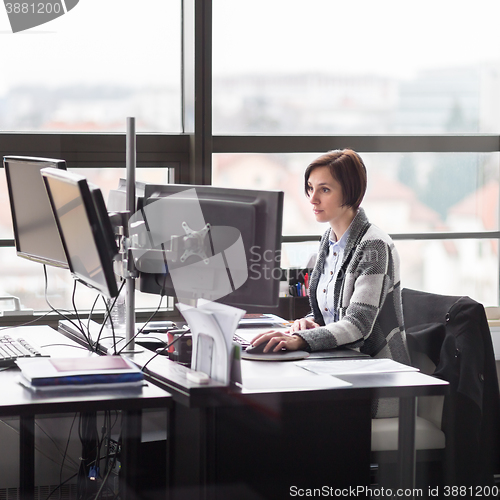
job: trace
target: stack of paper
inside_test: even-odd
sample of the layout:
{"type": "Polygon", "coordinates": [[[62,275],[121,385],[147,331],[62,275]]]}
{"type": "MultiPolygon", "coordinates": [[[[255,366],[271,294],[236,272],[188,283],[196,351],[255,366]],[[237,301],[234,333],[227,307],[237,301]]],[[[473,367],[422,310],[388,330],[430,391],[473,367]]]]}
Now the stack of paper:
{"type": "Polygon", "coordinates": [[[16,362],[22,373],[21,384],[34,389],[74,388],[103,387],[109,387],[110,384],[122,386],[142,386],[143,372],[127,359],[120,356],[89,356],[91,357],[67,358],[19,358],[16,362]]]}
{"type": "Polygon", "coordinates": [[[234,307],[198,298],[197,308],[180,303],[176,305],[188,323],[192,333],[193,343],[191,369],[204,373],[213,379],[224,384],[229,384],[231,377],[231,370],[234,369],[233,363],[234,351],[233,337],[239,322],[245,313],[245,311],[234,307]]]}
{"type": "Polygon", "coordinates": [[[245,314],[239,322],[238,328],[249,327],[253,328],[262,326],[266,327],[277,326],[288,326],[291,324],[284,319],[274,314],[264,313],[257,314],[245,314]]]}

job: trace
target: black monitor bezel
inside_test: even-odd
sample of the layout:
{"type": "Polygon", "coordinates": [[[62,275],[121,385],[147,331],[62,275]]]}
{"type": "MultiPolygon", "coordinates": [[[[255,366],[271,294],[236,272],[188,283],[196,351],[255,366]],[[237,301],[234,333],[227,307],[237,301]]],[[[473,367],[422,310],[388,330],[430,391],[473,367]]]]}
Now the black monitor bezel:
{"type": "Polygon", "coordinates": [[[118,250],[102,193],[98,187],[89,183],[85,177],[71,172],[63,172],[56,169],[47,168],[41,171],[63,245],[70,271],[74,279],[97,291],[108,298],[112,298],[118,296],[118,288],[113,266],[113,258],[118,254],[118,250]],[[105,281],[105,287],[88,276],[78,272],[73,265],[72,260],[56,209],[50,186],[50,177],[74,185],[79,191],[93,238],[93,243],[98,254],[105,281]]]}
{"type": "MultiPolygon", "coordinates": [[[[266,241],[273,240],[275,244],[273,259],[273,266],[280,267],[282,230],[282,224],[284,193],[282,191],[245,189],[221,187],[208,185],[169,184],[158,185],[145,183],[144,188],[144,197],[139,200],[140,206],[145,206],[164,196],[195,188],[198,194],[214,200],[224,197],[228,199],[232,196],[236,199],[245,197],[249,200],[255,200],[259,199],[264,202],[257,205],[257,210],[266,210],[266,233],[263,237],[266,241]]],[[[274,311],[279,305],[279,297],[280,279],[277,273],[273,273],[272,279],[267,282],[265,289],[261,289],[259,294],[251,297],[242,297],[241,294],[233,293],[216,301],[230,305],[243,308],[249,311],[274,311]]],[[[140,291],[148,293],[162,293],[172,295],[173,286],[169,275],[139,273],[139,277],[137,281],[137,287],[140,291]]],[[[256,243],[265,247],[261,240],[256,243]]]]}
{"type": "MultiPolygon", "coordinates": [[[[61,261],[45,256],[23,250],[22,239],[19,231],[17,215],[13,200],[14,196],[10,170],[12,167],[11,163],[18,162],[26,163],[38,166],[40,171],[44,168],[54,168],[65,172],[67,168],[65,160],[49,158],[9,155],[3,157],[3,164],[5,171],[11,211],[16,252],[18,256],[28,260],[42,264],[65,269],[69,269],[68,261],[61,261]]],[[[54,226],[57,230],[57,225],[54,218],[54,226]]],[[[43,186],[43,181],[40,173],[40,179],[43,186]]],[[[49,200],[47,198],[48,207],[50,208],[49,200]]],[[[64,251],[64,249],[61,241],[61,245],[64,251]]]]}

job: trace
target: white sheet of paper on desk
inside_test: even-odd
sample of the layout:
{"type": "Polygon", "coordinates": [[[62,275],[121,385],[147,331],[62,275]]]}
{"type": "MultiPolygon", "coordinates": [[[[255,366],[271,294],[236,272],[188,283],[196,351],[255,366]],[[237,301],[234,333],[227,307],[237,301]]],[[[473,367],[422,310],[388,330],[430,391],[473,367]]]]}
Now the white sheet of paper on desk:
{"type": "Polygon", "coordinates": [[[192,333],[192,355],[191,368],[198,371],[205,373],[210,377],[224,384],[229,383],[229,355],[224,335],[219,326],[212,312],[203,310],[183,304],[177,304],[178,308],[188,323],[192,333]]]}
{"type": "Polygon", "coordinates": [[[418,371],[417,368],[400,363],[390,359],[374,358],[365,358],[363,359],[353,359],[315,360],[305,360],[296,362],[297,365],[316,374],[339,375],[387,373],[414,371],[418,371]]]}
{"type": "Polygon", "coordinates": [[[233,336],[238,323],[245,311],[234,307],[198,299],[197,308],[181,303],[175,304],[188,323],[192,333],[193,341],[192,360],[191,367],[195,370],[201,371],[215,380],[224,384],[228,384],[230,380],[233,354],[233,336]]]}
{"type": "Polygon", "coordinates": [[[243,382],[244,389],[253,390],[261,390],[265,392],[280,390],[280,391],[305,390],[312,390],[338,388],[351,386],[353,384],[329,375],[319,375],[314,377],[282,377],[271,380],[267,377],[255,377],[245,378],[243,382]]]}
{"type": "Polygon", "coordinates": [[[229,349],[231,348],[234,334],[238,326],[239,322],[244,315],[246,311],[235,307],[210,301],[203,299],[198,299],[197,304],[198,309],[202,309],[213,313],[218,324],[224,335],[224,338],[229,349]]]}

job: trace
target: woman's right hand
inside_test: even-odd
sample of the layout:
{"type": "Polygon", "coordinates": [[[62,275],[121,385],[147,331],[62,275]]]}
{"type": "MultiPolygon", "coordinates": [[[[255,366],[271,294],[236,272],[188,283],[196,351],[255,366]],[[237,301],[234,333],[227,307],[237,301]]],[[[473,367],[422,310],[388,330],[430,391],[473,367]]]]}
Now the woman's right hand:
{"type": "Polygon", "coordinates": [[[320,325],[315,322],[309,318],[303,318],[295,320],[290,329],[290,333],[319,327],[320,325]]]}

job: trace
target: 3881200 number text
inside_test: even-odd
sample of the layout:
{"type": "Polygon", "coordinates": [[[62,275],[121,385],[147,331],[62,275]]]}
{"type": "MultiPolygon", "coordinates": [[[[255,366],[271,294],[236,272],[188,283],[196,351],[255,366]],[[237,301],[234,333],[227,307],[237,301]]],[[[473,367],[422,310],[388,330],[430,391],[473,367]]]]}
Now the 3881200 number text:
{"type": "Polygon", "coordinates": [[[57,14],[61,13],[61,3],[56,1],[57,2],[48,2],[26,3],[7,3],[5,4],[8,14],[50,14],[54,13],[57,14]]]}
{"type": "Polygon", "coordinates": [[[472,497],[477,498],[484,497],[497,498],[500,492],[500,488],[496,486],[444,486],[443,493],[444,497],[472,497]]]}

